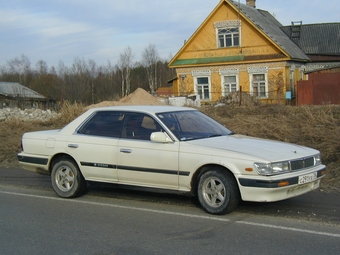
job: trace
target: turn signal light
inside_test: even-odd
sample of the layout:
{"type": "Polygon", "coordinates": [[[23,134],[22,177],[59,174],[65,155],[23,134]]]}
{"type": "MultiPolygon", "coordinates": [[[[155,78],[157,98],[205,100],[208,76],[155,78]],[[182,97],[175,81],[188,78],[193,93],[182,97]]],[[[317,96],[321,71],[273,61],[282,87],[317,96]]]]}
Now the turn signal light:
{"type": "Polygon", "coordinates": [[[288,186],[289,184],[289,182],[287,181],[283,181],[278,183],[278,187],[288,186]]]}
{"type": "Polygon", "coordinates": [[[253,168],[245,168],[246,171],[251,172],[253,171],[253,168]]]}

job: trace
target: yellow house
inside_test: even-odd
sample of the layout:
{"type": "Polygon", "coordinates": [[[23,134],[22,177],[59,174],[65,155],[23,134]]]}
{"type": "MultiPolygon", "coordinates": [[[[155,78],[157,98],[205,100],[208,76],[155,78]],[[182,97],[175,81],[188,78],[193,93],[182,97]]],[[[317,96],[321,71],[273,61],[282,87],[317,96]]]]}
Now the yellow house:
{"type": "Polygon", "coordinates": [[[232,92],[241,91],[249,94],[269,103],[280,103],[285,102],[286,97],[292,96],[294,98],[296,82],[305,78],[303,72],[306,63],[310,61],[309,57],[279,28],[283,26],[267,11],[256,9],[254,0],[247,1],[245,5],[239,1],[221,0],[218,4],[172,59],[169,63],[169,67],[176,69],[176,78],[173,82],[174,95],[182,95],[195,94],[200,96],[201,101],[216,101],[232,92]]]}

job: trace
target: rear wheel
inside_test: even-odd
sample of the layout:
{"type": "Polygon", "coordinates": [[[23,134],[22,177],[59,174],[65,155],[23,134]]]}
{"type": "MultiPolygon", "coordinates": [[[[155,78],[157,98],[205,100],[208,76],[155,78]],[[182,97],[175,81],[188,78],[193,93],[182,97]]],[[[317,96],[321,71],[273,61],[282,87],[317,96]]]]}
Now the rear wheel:
{"type": "Polygon", "coordinates": [[[52,169],[51,176],[51,180],[53,188],[57,195],[64,198],[70,198],[80,196],[85,191],[86,187],[86,182],[84,178],[79,170],[78,166],[71,160],[66,158],[62,158],[62,159],[55,163],[52,169]]]}
{"type": "Polygon", "coordinates": [[[208,212],[212,214],[226,214],[232,212],[237,206],[240,200],[240,196],[237,184],[232,174],[224,170],[218,169],[214,169],[205,173],[200,177],[198,185],[198,199],[203,208],[208,212]]]}

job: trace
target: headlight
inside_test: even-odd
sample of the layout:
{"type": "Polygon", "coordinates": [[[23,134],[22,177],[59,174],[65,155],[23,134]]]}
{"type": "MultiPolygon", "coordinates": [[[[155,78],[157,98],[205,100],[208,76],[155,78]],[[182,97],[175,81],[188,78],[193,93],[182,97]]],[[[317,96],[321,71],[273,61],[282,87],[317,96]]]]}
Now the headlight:
{"type": "Polygon", "coordinates": [[[289,164],[286,160],[285,162],[272,163],[271,166],[272,164],[273,173],[277,173],[287,171],[289,171],[289,164]]]}
{"type": "Polygon", "coordinates": [[[272,170],[271,164],[256,163],[254,164],[257,170],[257,172],[261,175],[266,175],[274,173],[273,172],[273,168],[272,170]]]}
{"type": "Polygon", "coordinates": [[[322,163],[321,159],[321,155],[320,154],[316,154],[318,155],[315,155],[314,160],[315,158],[315,165],[318,165],[322,163]]]}
{"type": "Polygon", "coordinates": [[[258,173],[261,175],[267,175],[278,174],[284,172],[289,171],[289,162],[287,161],[282,161],[284,162],[267,163],[269,164],[260,163],[256,163],[254,164],[256,168],[258,173]]]}
{"type": "Polygon", "coordinates": [[[307,168],[316,166],[322,164],[320,153],[315,155],[303,158],[294,159],[289,161],[276,162],[270,163],[254,163],[254,165],[259,175],[273,175],[291,171],[298,171],[307,168]]]}

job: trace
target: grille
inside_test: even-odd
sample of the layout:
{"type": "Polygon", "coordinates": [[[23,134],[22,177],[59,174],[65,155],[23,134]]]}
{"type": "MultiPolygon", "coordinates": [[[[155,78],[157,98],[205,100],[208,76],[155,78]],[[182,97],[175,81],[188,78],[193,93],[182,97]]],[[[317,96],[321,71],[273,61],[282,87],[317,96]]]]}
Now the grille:
{"type": "Polygon", "coordinates": [[[301,159],[290,161],[291,171],[297,170],[314,166],[314,157],[310,157],[308,158],[301,159]]]}

